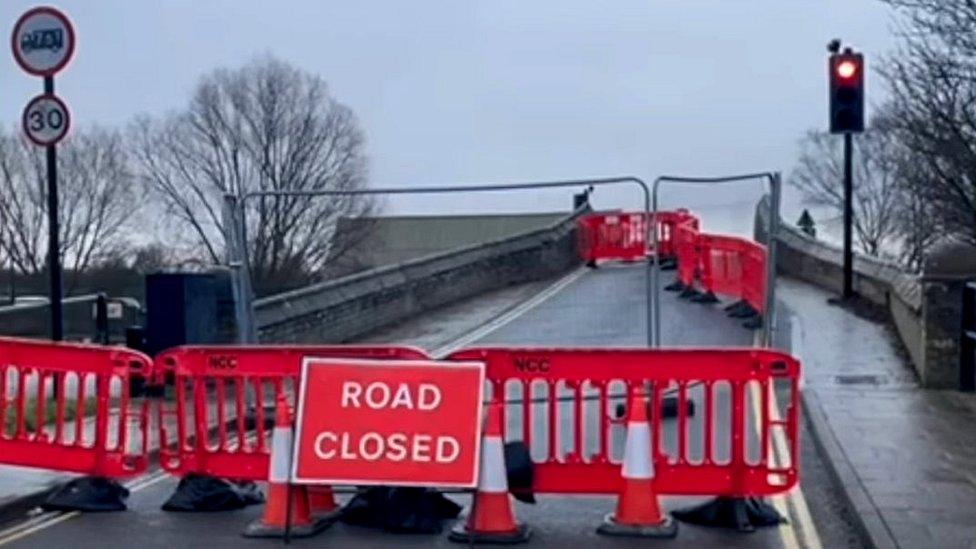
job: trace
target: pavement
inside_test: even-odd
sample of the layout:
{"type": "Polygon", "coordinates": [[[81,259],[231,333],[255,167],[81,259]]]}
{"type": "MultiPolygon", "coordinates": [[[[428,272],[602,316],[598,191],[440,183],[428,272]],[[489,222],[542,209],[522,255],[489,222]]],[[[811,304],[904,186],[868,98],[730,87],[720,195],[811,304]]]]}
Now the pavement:
{"type": "Polygon", "coordinates": [[[781,279],[777,287],[781,308],[777,337],[803,362],[805,379],[804,408],[815,440],[855,515],[865,543],[876,547],[925,548],[976,548],[976,394],[921,389],[891,327],[864,319],[847,309],[826,303],[831,294],[816,287],[790,279],[781,279]]]}
{"type": "MultiPolygon", "coordinates": [[[[460,346],[487,344],[562,346],[642,346],[646,345],[644,269],[638,265],[576,270],[558,281],[522,288],[512,288],[448,307],[370,336],[369,340],[420,344],[441,356],[460,346]]],[[[74,513],[37,517],[0,533],[0,545],[15,547],[144,547],[269,545],[277,542],[240,539],[239,534],[247,523],[261,515],[260,505],[239,511],[208,514],[178,514],[161,512],[159,505],[175,488],[176,480],[162,473],[132,482],[129,512],[85,515],[74,513]]],[[[836,500],[824,465],[809,445],[803,445],[803,458],[816,466],[804,469],[804,482],[817,488],[810,492],[813,515],[821,521],[815,526],[809,517],[803,489],[771,500],[789,519],[788,524],[747,534],[682,524],[677,539],[663,542],[673,546],[704,547],[820,547],[820,523],[829,529],[823,539],[832,546],[856,546],[836,500]]],[[[537,506],[517,504],[518,518],[531,524],[536,531],[530,545],[579,545],[588,543],[610,547],[628,547],[648,544],[648,540],[596,537],[595,528],[614,507],[614,497],[572,497],[542,496],[537,506]]],[[[674,294],[662,293],[663,343],[669,346],[752,346],[754,333],[739,326],[741,321],[726,318],[720,306],[703,306],[678,299],[674,294]]],[[[392,536],[338,524],[316,538],[295,541],[295,545],[330,543],[351,547],[402,546],[449,546],[445,536],[392,536]]],[[[662,503],[667,510],[698,503],[701,498],[665,497],[662,503]]]]}

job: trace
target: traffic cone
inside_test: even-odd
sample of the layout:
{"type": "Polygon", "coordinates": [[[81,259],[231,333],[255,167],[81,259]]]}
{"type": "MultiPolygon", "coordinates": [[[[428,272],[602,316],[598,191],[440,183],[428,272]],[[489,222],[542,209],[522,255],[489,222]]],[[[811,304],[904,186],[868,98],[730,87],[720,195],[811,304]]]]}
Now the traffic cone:
{"type": "Polygon", "coordinates": [[[494,402],[489,405],[487,421],[482,443],[478,488],[473,500],[470,512],[464,523],[459,524],[449,533],[450,541],[469,543],[513,544],[527,542],[532,532],[527,525],[516,522],[506,476],[502,435],[502,408],[500,403],[494,402]]]}
{"type": "Polygon", "coordinates": [[[604,535],[661,538],[676,537],[678,524],[662,511],[654,489],[653,466],[651,455],[651,428],[648,419],[646,398],[641,387],[634,387],[631,393],[622,474],[624,485],[619,497],[615,513],[608,515],[597,531],[604,535]]]}
{"type": "Polygon", "coordinates": [[[335,499],[331,486],[308,486],[308,494],[310,511],[313,517],[320,521],[330,519],[334,521],[340,517],[341,509],[335,499]]]}
{"type": "Polygon", "coordinates": [[[289,406],[284,396],[280,395],[278,399],[275,420],[275,426],[272,432],[272,442],[269,471],[267,501],[262,518],[250,523],[241,534],[245,537],[274,538],[284,538],[287,532],[290,537],[308,537],[318,533],[330,525],[335,519],[323,520],[312,517],[307,488],[303,485],[289,485],[290,462],[293,437],[293,428],[289,406]]]}

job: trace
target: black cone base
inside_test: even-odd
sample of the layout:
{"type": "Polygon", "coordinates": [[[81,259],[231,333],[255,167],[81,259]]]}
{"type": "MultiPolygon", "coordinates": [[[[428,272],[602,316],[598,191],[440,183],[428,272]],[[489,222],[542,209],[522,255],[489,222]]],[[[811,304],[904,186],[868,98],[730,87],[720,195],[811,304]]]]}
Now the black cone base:
{"type": "Polygon", "coordinates": [[[486,533],[472,532],[468,530],[466,521],[462,521],[449,532],[448,540],[458,543],[463,543],[505,545],[510,545],[524,543],[530,539],[532,533],[531,528],[524,524],[520,523],[516,524],[516,529],[512,532],[486,533]]]}
{"type": "Polygon", "coordinates": [[[672,511],[672,515],[678,520],[691,524],[734,529],[741,532],[753,532],[756,528],[776,526],[787,521],[769,504],[758,498],[739,498],[719,497],[709,502],[689,508],[672,511]]]}
{"type": "Polygon", "coordinates": [[[254,483],[234,484],[225,480],[204,475],[191,474],[181,479],[175,491],[162,506],[162,510],[172,512],[206,512],[225,511],[241,509],[247,506],[264,502],[264,497],[262,493],[254,483]]]}
{"type": "Polygon", "coordinates": [[[694,296],[689,300],[696,303],[707,304],[717,303],[719,300],[715,294],[710,291],[708,291],[697,296],[694,296]]]}
{"type": "Polygon", "coordinates": [[[623,537],[636,537],[666,539],[676,537],[678,532],[678,523],[667,515],[661,525],[629,525],[616,522],[612,513],[604,517],[604,521],[597,529],[597,533],[608,536],[623,537]]]}
{"type": "Polygon", "coordinates": [[[662,288],[666,291],[675,292],[683,291],[685,288],[684,284],[679,280],[677,280],[672,283],[662,288]]]}
{"type": "Polygon", "coordinates": [[[687,286],[677,295],[681,298],[692,298],[699,295],[701,293],[691,286],[687,286]]]}
{"type": "Polygon", "coordinates": [[[750,306],[746,305],[742,307],[731,311],[726,315],[732,318],[750,318],[758,315],[758,311],[757,311],[750,306]]]}
{"type": "Polygon", "coordinates": [[[749,319],[741,325],[746,328],[753,330],[760,329],[763,325],[763,321],[762,316],[757,315],[749,319]]]}
{"type": "Polygon", "coordinates": [[[68,511],[99,512],[122,511],[127,509],[126,502],[130,491],[116,481],[111,479],[96,477],[86,477],[71,480],[58,490],[50,495],[41,506],[45,511],[68,511]]]}
{"type": "Polygon", "coordinates": [[[744,300],[740,300],[725,306],[724,310],[728,312],[732,312],[740,309],[745,306],[748,306],[748,303],[744,300]]]}
{"type": "Polygon", "coordinates": [[[586,263],[587,268],[588,267],[592,269],[596,269],[598,266],[596,260],[592,260],[586,263]]]}

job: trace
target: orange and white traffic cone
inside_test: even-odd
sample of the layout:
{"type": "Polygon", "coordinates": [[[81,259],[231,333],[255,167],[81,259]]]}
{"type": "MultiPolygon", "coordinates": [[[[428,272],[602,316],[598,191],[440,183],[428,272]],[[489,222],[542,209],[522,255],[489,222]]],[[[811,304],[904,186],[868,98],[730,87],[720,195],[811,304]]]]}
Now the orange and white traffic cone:
{"type": "Polygon", "coordinates": [[[646,399],[640,386],[632,390],[630,397],[627,431],[622,471],[623,485],[615,513],[608,515],[597,531],[604,535],[661,538],[675,537],[677,533],[677,522],[663,512],[654,489],[654,480],[653,463],[651,457],[651,427],[648,420],[646,399]]]}
{"type": "Polygon", "coordinates": [[[312,516],[307,488],[302,485],[289,485],[293,430],[292,421],[288,403],[283,395],[278,397],[275,426],[272,432],[272,440],[267,493],[267,501],[262,518],[250,523],[241,534],[246,537],[277,538],[285,537],[287,531],[290,537],[308,537],[318,533],[333,523],[335,518],[325,521],[312,516]]]}
{"type": "Polygon", "coordinates": [[[341,513],[341,509],[335,499],[331,486],[307,486],[310,510],[312,515],[317,521],[330,520],[334,521],[338,519],[341,513]]]}
{"type": "Polygon", "coordinates": [[[526,542],[532,533],[529,527],[516,521],[507,481],[502,435],[502,404],[495,402],[489,404],[487,422],[482,442],[478,488],[473,500],[470,513],[464,522],[456,526],[449,534],[450,541],[470,543],[513,544],[526,542]]]}

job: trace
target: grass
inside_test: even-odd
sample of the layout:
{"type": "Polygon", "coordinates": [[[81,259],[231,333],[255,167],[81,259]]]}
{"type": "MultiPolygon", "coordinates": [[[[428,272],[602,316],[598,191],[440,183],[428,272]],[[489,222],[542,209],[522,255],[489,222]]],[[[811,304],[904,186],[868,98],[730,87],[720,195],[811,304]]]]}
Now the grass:
{"type": "MultiPolygon", "coordinates": [[[[26,432],[34,432],[37,428],[37,412],[38,402],[36,398],[32,398],[25,403],[24,421],[26,432]]],[[[18,418],[17,410],[12,406],[8,406],[3,429],[5,436],[12,436],[16,433],[18,418]]],[[[57,405],[53,399],[45,399],[45,409],[43,413],[43,419],[44,425],[51,425],[57,420],[57,405]]],[[[79,408],[76,400],[69,400],[65,402],[63,420],[66,424],[76,419],[78,414],[79,408]]],[[[97,404],[97,397],[89,397],[85,399],[83,410],[86,416],[94,415],[97,404]]]]}

